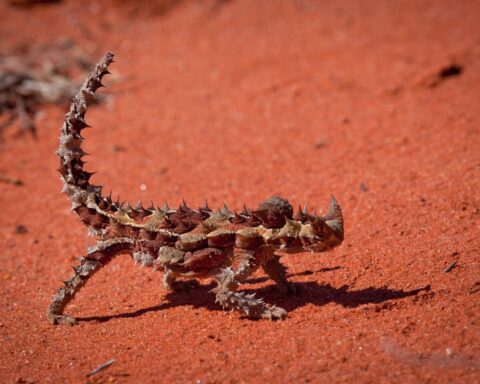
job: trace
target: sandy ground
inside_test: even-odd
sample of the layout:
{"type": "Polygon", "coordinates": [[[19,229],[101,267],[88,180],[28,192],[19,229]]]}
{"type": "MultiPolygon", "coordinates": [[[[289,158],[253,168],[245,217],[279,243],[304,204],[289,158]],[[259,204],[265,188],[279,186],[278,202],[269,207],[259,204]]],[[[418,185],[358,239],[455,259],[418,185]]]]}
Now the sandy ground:
{"type": "Polygon", "coordinates": [[[161,274],[135,267],[128,257],[119,257],[94,276],[67,310],[81,321],[77,327],[51,326],[43,316],[52,294],[71,273],[70,267],[91,242],[60,191],[55,152],[64,109],[49,106],[38,119],[38,139],[7,134],[1,146],[0,171],[24,181],[24,187],[0,183],[0,383],[165,382],[207,383],[306,382],[480,383],[480,113],[480,3],[451,1],[342,2],[252,0],[139,2],[114,0],[106,2],[63,2],[24,8],[0,4],[0,49],[4,54],[26,46],[51,42],[69,36],[96,58],[109,49],[117,53],[104,104],[89,111],[85,148],[91,155],[87,169],[98,172],[92,179],[126,200],[178,204],[183,199],[197,207],[207,198],[211,206],[254,206],[274,193],[287,197],[295,206],[305,201],[324,212],[331,192],[338,198],[345,216],[346,238],[341,247],[327,253],[290,255],[282,258],[301,294],[284,298],[260,272],[243,287],[290,311],[284,322],[252,321],[216,306],[208,280],[199,290],[171,295],[161,288],[161,274]],[[116,359],[112,366],[88,378],[86,374],[110,359],[116,359]],[[456,266],[449,272],[443,272],[455,260],[456,266]]]}

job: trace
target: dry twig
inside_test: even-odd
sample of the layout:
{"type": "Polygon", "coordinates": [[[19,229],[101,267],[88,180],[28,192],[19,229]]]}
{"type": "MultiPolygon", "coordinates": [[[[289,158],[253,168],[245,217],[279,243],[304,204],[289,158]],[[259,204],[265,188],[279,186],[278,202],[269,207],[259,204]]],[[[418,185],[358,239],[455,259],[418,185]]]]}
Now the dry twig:
{"type": "Polygon", "coordinates": [[[115,363],[115,359],[111,359],[106,362],[107,363],[102,364],[90,372],[91,373],[86,374],[86,377],[89,377],[94,375],[109,367],[110,366],[115,363]]]}

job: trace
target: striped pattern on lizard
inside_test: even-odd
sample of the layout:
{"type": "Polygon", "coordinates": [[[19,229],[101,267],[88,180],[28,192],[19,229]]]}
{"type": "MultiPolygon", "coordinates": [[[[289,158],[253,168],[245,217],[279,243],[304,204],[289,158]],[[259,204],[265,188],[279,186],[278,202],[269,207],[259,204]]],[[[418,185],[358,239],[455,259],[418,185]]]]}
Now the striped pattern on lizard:
{"type": "Polygon", "coordinates": [[[286,199],[274,196],[261,203],[256,210],[245,209],[241,212],[233,212],[226,206],[214,212],[207,205],[193,210],[184,202],[175,210],[166,205],[161,208],[136,206],[112,201],[111,197],[102,195],[102,187],[90,184],[89,180],[92,174],[84,170],[81,131],[86,127],[85,114],[96,90],[102,86],[102,77],[109,73],[107,68],[113,60],[113,53],[106,53],[73,99],[62,128],[58,152],[63,190],[71,201],[72,209],[89,229],[90,235],[97,237],[98,241],[74,268],[74,273],[54,295],[46,313],[47,319],[54,324],[76,324],[76,319],[64,313],[66,306],[92,275],[118,254],[130,254],[136,262],[163,272],[163,281],[166,288],[176,290],[185,288],[189,281],[177,281],[178,277],[201,279],[212,278],[217,284],[213,290],[217,302],[226,308],[238,311],[248,318],[284,319],[288,313],[282,308],[267,304],[261,299],[237,290],[241,283],[260,267],[275,281],[282,292],[289,293],[295,289],[287,280],[285,267],[280,263],[280,257],[274,252],[279,251],[292,253],[309,251],[314,252],[326,251],[340,244],[344,236],[342,212],[335,198],[331,197],[328,213],[324,216],[318,216],[300,208],[295,215],[292,207],[286,199]]]}

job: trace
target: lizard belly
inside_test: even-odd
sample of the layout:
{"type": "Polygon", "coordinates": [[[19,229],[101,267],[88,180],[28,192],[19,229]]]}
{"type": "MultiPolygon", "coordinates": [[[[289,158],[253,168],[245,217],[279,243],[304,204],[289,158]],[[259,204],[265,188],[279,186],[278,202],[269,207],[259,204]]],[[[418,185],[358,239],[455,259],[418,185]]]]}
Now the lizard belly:
{"type": "Polygon", "coordinates": [[[205,277],[209,276],[210,272],[218,268],[230,264],[231,250],[208,247],[192,251],[182,251],[176,248],[166,246],[160,248],[157,258],[153,264],[159,269],[168,269],[182,276],[189,277],[205,277]]]}

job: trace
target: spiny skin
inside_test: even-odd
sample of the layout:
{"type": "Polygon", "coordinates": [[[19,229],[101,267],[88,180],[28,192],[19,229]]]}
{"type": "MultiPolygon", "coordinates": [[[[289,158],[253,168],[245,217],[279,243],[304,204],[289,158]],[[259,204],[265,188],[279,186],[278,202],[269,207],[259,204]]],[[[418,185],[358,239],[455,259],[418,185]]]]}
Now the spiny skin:
{"type": "Polygon", "coordinates": [[[74,98],[61,131],[59,150],[60,168],[63,190],[68,196],[72,204],[72,209],[87,226],[91,235],[98,237],[97,246],[91,248],[78,266],[74,268],[74,277],[64,282],[65,286],[57,290],[45,315],[53,323],[75,324],[75,319],[64,314],[64,309],[78,291],[94,273],[119,253],[129,253],[136,262],[164,272],[164,287],[171,289],[183,289],[188,282],[175,281],[177,277],[212,278],[218,284],[215,289],[216,299],[223,307],[234,309],[251,318],[284,319],[287,313],[284,309],[266,304],[262,299],[236,291],[240,284],[260,267],[276,282],[282,292],[289,293],[294,289],[286,280],[286,268],[281,264],[275,251],[280,250],[291,253],[308,251],[321,252],[339,245],[343,239],[343,218],[339,205],[332,195],[328,213],[325,217],[309,214],[306,209],[299,209],[294,219],[292,207],[286,199],[274,196],[260,204],[258,208],[252,211],[246,208],[240,213],[232,212],[226,206],[214,212],[206,205],[195,210],[190,208],[183,202],[178,209],[172,209],[166,205],[161,208],[143,208],[140,203],[134,208],[125,203],[113,202],[111,197],[101,195],[102,188],[89,183],[90,173],[84,170],[81,130],[87,127],[84,117],[88,106],[92,101],[94,92],[102,86],[101,81],[113,59],[113,53],[106,53],[74,98]]]}

